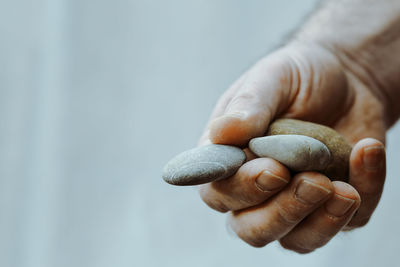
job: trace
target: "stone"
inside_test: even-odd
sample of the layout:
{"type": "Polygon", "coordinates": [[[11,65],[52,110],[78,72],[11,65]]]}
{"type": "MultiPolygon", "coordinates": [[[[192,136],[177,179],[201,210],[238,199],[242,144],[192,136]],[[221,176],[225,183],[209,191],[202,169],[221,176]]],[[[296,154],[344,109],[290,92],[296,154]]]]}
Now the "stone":
{"type": "Polygon", "coordinates": [[[245,153],[239,148],[226,145],[211,144],[204,146],[198,147],[181,153],[169,161],[164,168],[162,176],[166,182],[175,185],[196,185],[211,182],[229,177],[235,174],[236,172],[245,161],[246,157],[245,153]]]}
{"type": "Polygon", "coordinates": [[[308,136],[317,139],[326,145],[330,152],[331,156],[331,160],[325,170],[321,171],[323,173],[332,180],[348,181],[349,171],[349,159],[352,148],[344,138],[343,136],[333,129],[329,127],[314,123],[291,119],[280,119],[273,122],[268,129],[267,135],[286,135],[291,134],[308,136]]]}
{"type": "Polygon", "coordinates": [[[297,172],[304,171],[321,171],[325,170],[331,160],[331,155],[329,150],[322,142],[310,137],[302,135],[273,135],[262,137],[254,138],[250,140],[249,145],[250,150],[258,156],[261,157],[267,157],[275,159],[285,165],[290,169],[297,172]]]}

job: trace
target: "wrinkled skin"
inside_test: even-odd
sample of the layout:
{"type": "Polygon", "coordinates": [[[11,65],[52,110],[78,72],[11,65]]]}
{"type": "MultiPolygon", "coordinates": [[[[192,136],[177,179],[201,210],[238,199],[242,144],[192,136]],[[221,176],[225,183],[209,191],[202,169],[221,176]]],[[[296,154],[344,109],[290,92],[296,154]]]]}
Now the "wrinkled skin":
{"type": "Polygon", "coordinates": [[[338,55],[318,45],[304,45],[297,42],[284,47],[262,59],[236,81],[220,98],[215,108],[208,125],[200,141],[200,145],[208,143],[229,144],[243,147],[249,159],[235,175],[227,179],[203,185],[199,187],[201,197],[209,207],[221,212],[228,212],[228,221],[234,232],[247,243],[256,247],[262,247],[277,239],[283,247],[301,253],[308,253],[324,245],[341,230],[348,230],[363,226],[367,223],[378,203],[382,192],[385,179],[385,134],[389,126],[385,97],[376,90],[376,85],[367,82],[357,75],[358,64],[343,64],[338,55]],[[283,117],[294,118],[323,124],[333,128],[342,134],[353,147],[350,159],[350,171],[348,183],[333,181],[320,173],[312,172],[298,173],[292,176],[288,169],[277,161],[267,158],[257,158],[245,148],[249,140],[254,137],[263,136],[272,120],[283,117]]]}

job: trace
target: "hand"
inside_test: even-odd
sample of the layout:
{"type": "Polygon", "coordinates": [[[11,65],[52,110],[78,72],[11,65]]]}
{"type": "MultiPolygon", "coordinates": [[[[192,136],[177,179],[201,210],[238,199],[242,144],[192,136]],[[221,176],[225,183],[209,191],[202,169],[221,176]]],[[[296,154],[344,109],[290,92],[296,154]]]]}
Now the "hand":
{"type": "Polygon", "coordinates": [[[324,245],[341,230],[357,228],[367,223],[378,203],[382,192],[385,178],[385,134],[388,127],[386,109],[386,100],[374,91],[375,85],[369,84],[355,74],[357,72],[341,64],[336,54],[316,44],[292,43],[259,61],[226,91],[217,103],[209,124],[200,142],[204,144],[209,142],[241,146],[245,146],[251,138],[264,135],[271,121],[283,117],[300,119],[330,126],[339,132],[354,146],[350,158],[350,171],[348,183],[331,181],[324,175],[314,172],[298,173],[292,177],[288,169],[277,161],[267,158],[256,158],[245,148],[248,160],[235,175],[227,179],[200,186],[201,197],[210,207],[218,211],[229,212],[228,217],[229,223],[238,236],[251,245],[260,247],[278,239],[283,247],[301,253],[310,252],[324,245]]]}

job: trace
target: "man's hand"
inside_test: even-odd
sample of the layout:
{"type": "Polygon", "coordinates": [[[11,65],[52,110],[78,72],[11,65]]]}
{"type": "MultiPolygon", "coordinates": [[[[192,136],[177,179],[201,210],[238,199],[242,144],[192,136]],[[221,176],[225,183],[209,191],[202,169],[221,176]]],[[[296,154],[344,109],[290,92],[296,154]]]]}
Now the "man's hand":
{"type": "Polygon", "coordinates": [[[350,158],[350,171],[348,183],[333,181],[323,175],[315,172],[298,173],[292,177],[288,169],[277,161],[266,158],[257,158],[244,148],[249,160],[230,178],[200,186],[201,197],[211,208],[223,212],[229,212],[229,223],[238,236],[251,245],[260,247],[278,239],[282,246],[300,253],[306,253],[322,246],[341,230],[363,226],[367,223],[378,203],[382,192],[385,178],[385,134],[388,127],[387,100],[374,92],[375,84],[370,84],[357,75],[357,71],[344,67],[337,54],[316,43],[293,42],[261,60],[241,77],[219,100],[206,131],[201,139],[201,145],[209,142],[234,145],[245,147],[251,138],[264,135],[269,125],[274,119],[283,117],[300,119],[330,126],[339,132],[354,146],[350,158]]]}

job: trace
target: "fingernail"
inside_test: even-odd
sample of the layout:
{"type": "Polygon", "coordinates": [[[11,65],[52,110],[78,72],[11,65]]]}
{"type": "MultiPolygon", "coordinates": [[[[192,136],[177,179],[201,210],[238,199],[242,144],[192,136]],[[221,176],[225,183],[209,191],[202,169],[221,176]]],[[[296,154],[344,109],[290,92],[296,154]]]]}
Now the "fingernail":
{"type": "Polygon", "coordinates": [[[340,217],[346,214],[353,205],[354,205],[355,201],[354,199],[347,198],[337,194],[335,194],[330,200],[326,202],[325,207],[326,211],[330,214],[336,217],[340,217]]]}
{"type": "Polygon", "coordinates": [[[255,183],[256,187],[260,190],[264,192],[268,192],[273,191],[280,188],[284,186],[289,182],[283,178],[273,174],[268,171],[264,171],[256,178],[255,183]]]}
{"type": "Polygon", "coordinates": [[[364,168],[372,171],[380,169],[382,165],[385,151],[383,146],[371,146],[373,147],[368,147],[364,148],[364,153],[363,158],[364,168]]]}
{"type": "Polygon", "coordinates": [[[320,201],[326,197],[331,193],[331,190],[325,188],[319,185],[306,180],[302,180],[297,186],[295,193],[295,197],[300,201],[305,203],[306,204],[314,204],[320,201]]]}

